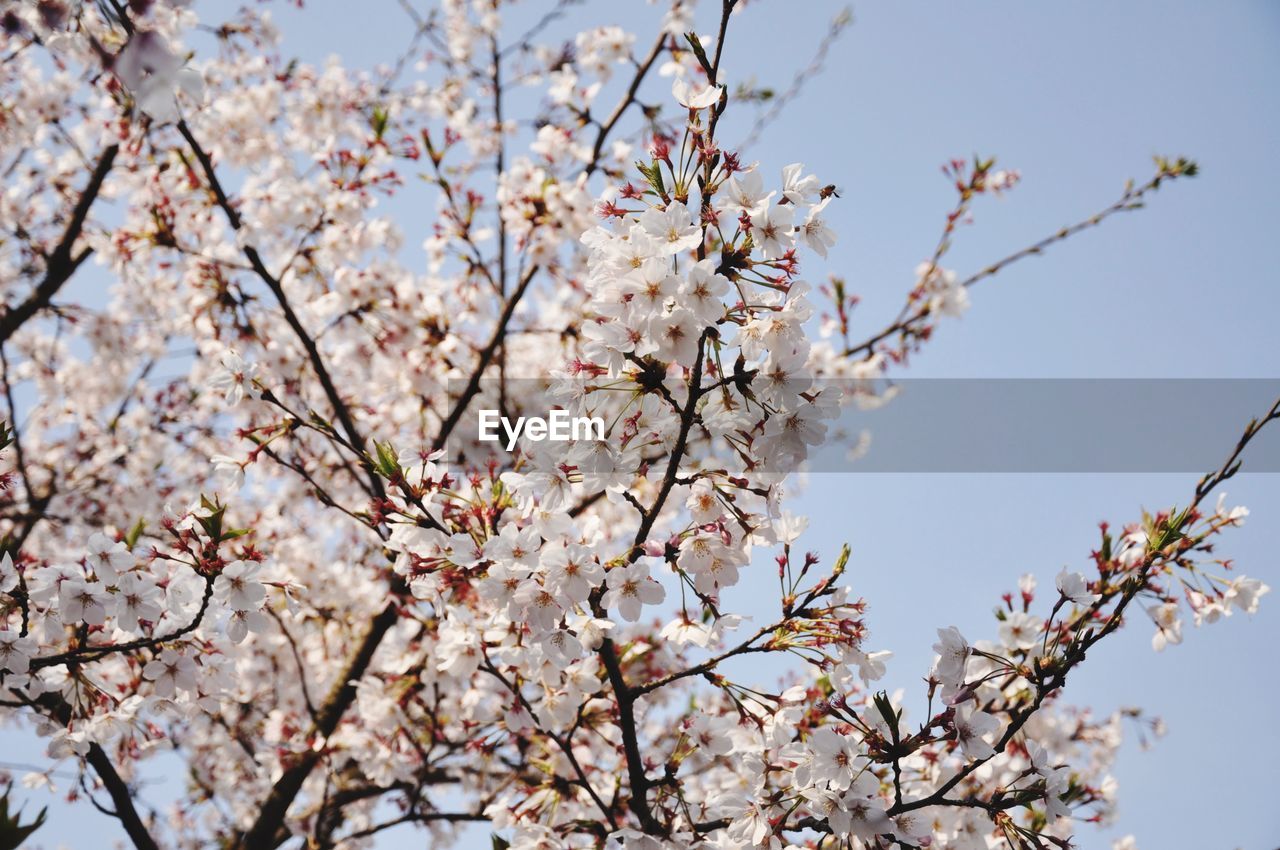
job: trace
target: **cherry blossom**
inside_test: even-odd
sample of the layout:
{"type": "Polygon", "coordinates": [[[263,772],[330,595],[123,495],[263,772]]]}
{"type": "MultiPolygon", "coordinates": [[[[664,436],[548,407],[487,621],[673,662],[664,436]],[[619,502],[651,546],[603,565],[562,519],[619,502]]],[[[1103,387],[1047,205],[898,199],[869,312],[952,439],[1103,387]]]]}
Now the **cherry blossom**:
{"type": "Polygon", "coordinates": [[[1089,593],[1087,582],[1083,574],[1071,572],[1064,568],[1055,578],[1055,585],[1064,598],[1076,604],[1088,607],[1099,600],[1099,594],[1089,593]]]}
{"type": "Polygon", "coordinates": [[[373,70],[293,59],[269,7],[154,2],[34,4],[0,35],[6,221],[23,222],[0,247],[0,342],[7,409],[0,435],[0,714],[18,730],[44,739],[50,764],[117,817],[136,848],[370,847],[383,830],[413,825],[431,845],[537,848],[1059,847],[1117,810],[1113,765],[1123,718],[1072,705],[1068,678],[1116,631],[1149,613],[1159,649],[1182,640],[1185,619],[1203,626],[1258,611],[1270,588],[1216,554],[1248,510],[1209,501],[1275,408],[1248,428],[1225,464],[1192,488],[1184,504],[1109,530],[1043,594],[1024,576],[979,627],[937,629],[936,658],[917,689],[878,691],[895,657],[878,643],[858,590],[856,545],[822,552],[792,497],[799,473],[843,439],[839,416],[849,406],[893,403],[876,385],[906,369],[946,319],[980,307],[978,283],[1080,230],[1147,203],[1154,189],[1196,174],[1193,161],[1158,159],[1155,174],[1086,221],[965,277],[948,251],[985,196],[1013,189],[1019,174],[980,157],[943,166],[957,197],[925,262],[902,270],[903,311],[885,327],[867,326],[831,260],[852,199],[800,163],[750,162],[721,118],[750,97],[734,22],[749,4],[724,3],[713,35],[696,35],[694,3],[663,0],[647,33],[620,27],[559,10],[545,25],[515,32],[506,2],[405,4],[406,50],[373,70]],[[558,412],[605,423],[601,440],[476,440],[479,409],[514,419],[558,412]],[[139,771],[161,751],[181,759],[189,783],[153,818],[139,771]]]}
{"type": "Polygon", "coordinates": [[[19,576],[10,554],[7,551],[0,559],[0,593],[10,593],[18,587],[19,583],[19,576]]]}
{"type": "Polygon", "coordinates": [[[625,620],[633,622],[639,619],[644,605],[654,605],[664,600],[665,592],[662,586],[648,575],[648,567],[643,564],[632,564],[627,566],[613,569],[606,574],[607,590],[602,600],[605,608],[616,608],[625,620]]]}
{"type": "Polygon", "coordinates": [[[87,561],[101,581],[114,582],[119,574],[133,565],[134,559],[124,542],[114,541],[99,532],[90,538],[87,545],[88,554],[87,561]]]}
{"type": "Polygon", "coordinates": [[[197,71],[186,66],[162,34],[147,30],[135,33],[116,57],[113,69],[123,82],[134,94],[141,110],[159,121],[174,121],[180,116],[175,96],[179,91],[197,99],[204,91],[203,81],[197,71]]]}
{"type": "Polygon", "coordinates": [[[0,671],[7,671],[17,674],[24,674],[28,671],[30,659],[36,652],[36,642],[34,638],[24,636],[18,631],[6,629],[0,631],[0,671]]]}
{"type": "Polygon", "coordinates": [[[699,110],[711,107],[720,101],[724,91],[722,87],[710,84],[699,87],[682,79],[677,79],[673,82],[672,94],[678,103],[692,110],[699,110]]]}
{"type": "Polygon", "coordinates": [[[163,649],[157,657],[147,663],[142,670],[143,676],[154,683],[156,692],[160,697],[173,698],[178,691],[191,691],[196,688],[197,674],[195,663],[189,658],[173,649],[163,649]]]}

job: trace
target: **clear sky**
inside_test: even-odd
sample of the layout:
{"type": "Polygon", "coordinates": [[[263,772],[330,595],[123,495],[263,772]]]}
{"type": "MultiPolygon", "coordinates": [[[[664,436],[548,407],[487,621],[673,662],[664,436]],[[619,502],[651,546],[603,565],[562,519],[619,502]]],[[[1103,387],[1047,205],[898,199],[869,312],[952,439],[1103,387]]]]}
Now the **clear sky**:
{"type": "MultiPolygon", "coordinates": [[[[1265,2],[881,3],[857,4],[854,21],[818,76],[749,153],[771,173],[796,160],[845,190],[831,217],[841,240],[826,266],[808,265],[812,278],[839,273],[863,296],[859,330],[873,331],[897,313],[915,265],[930,254],[953,195],[937,167],[952,156],[991,155],[1023,172],[1023,184],[1010,196],[977,204],[977,224],[961,232],[948,262],[965,273],[1104,207],[1119,195],[1126,178],[1150,176],[1152,153],[1191,155],[1202,163],[1202,177],[1163,188],[1145,210],[1116,219],[978,286],[968,315],[945,325],[912,366],[913,377],[1278,377],[1280,295],[1272,250],[1280,214],[1280,104],[1273,93],[1280,78],[1280,5],[1265,2]]],[[[812,517],[804,545],[831,557],[846,540],[854,547],[847,579],[870,603],[871,646],[896,650],[886,684],[919,694],[936,627],[955,624],[972,640],[995,633],[990,609],[1023,572],[1034,572],[1045,586],[1064,564],[1084,569],[1101,519],[1122,525],[1150,509],[1188,500],[1193,475],[852,475],[814,475],[794,509],[812,517]]],[[[1116,836],[1133,832],[1143,850],[1207,847],[1273,850],[1279,843],[1280,730],[1276,725],[1280,593],[1270,596],[1255,619],[1240,617],[1187,635],[1185,643],[1156,656],[1149,647],[1152,626],[1141,616],[1091,657],[1065,697],[1105,712],[1122,705],[1140,705],[1166,718],[1169,734],[1148,752],[1127,743],[1115,772],[1121,787],[1121,829],[1079,828],[1080,848],[1106,848],[1116,836]]],[[[754,0],[733,22],[724,61],[732,80],[750,74],[780,90],[804,66],[842,3],[826,0],[754,0]]],[[[324,0],[299,13],[278,8],[288,52],[313,61],[335,51],[354,67],[392,60],[407,36],[406,20],[393,0],[355,4],[324,0]]],[[[1222,549],[1244,571],[1280,588],[1272,531],[1280,518],[1280,475],[1245,475],[1229,484],[1230,497],[1254,510],[1249,524],[1223,538],[1222,549]]],[[[111,820],[85,807],[64,809],[39,836],[48,847],[98,848],[119,832],[111,820]]],[[[588,0],[555,32],[612,22],[650,33],[658,10],[639,1],[588,0]]],[[[770,571],[761,568],[728,598],[765,616],[774,614],[770,571]]],[[[6,759],[30,759],[40,750],[8,735],[0,739],[6,759]]],[[[730,112],[719,135],[731,146],[751,122],[730,112]]],[[[391,831],[379,848],[419,847],[412,834],[391,831]]],[[[148,794],[164,800],[167,774],[157,766],[148,794]]],[[[524,0],[518,15],[535,18],[551,0],[524,0]]],[[[1169,415],[1196,416],[1195,405],[1179,401],[1169,415]]],[[[699,27],[709,33],[714,3],[706,3],[699,27]]]]}

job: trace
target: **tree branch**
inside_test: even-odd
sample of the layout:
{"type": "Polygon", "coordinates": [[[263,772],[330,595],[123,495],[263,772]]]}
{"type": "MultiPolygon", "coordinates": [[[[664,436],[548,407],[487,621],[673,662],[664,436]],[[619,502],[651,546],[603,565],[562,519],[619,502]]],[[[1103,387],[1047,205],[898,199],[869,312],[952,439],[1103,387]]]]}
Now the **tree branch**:
{"type": "MultiPolygon", "coordinates": [[[[341,426],[352,446],[363,453],[365,443],[344,400],[340,396],[314,339],[306,330],[287,299],[280,282],[267,268],[256,248],[247,243],[242,250],[256,274],[274,295],[288,324],[302,345],[341,426]]],[[[199,162],[216,201],[232,228],[237,231],[242,229],[243,221],[226,194],[217,176],[212,159],[195,138],[186,122],[178,121],[177,127],[199,162]]],[[[365,470],[368,478],[370,495],[380,500],[385,499],[385,488],[375,472],[366,465],[365,470]]]]}
{"type": "Polygon", "coordinates": [[[626,92],[607,119],[601,126],[593,145],[591,157],[584,172],[590,176],[598,168],[604,145],[615,126],[632,103],[634,103],[640,86],[661,53],[668,36],[664,31],[656,39],[645,58],[638,64],[636,72],[626,92]]]}
{"type": "MultiPolygon", "coordinates": [[[[333,733],[355,697],[357,683],[367,670],[382,639],[398,619],[398,602],[393,599],[374,618],[356,650],[347,662],[324,703],[319,709],[307,739],[320,744],[333,733]]],[[[270,850],[277,845],[276,836],[283,823],[289,808],[305,781],[321,758],[324,749],[323,745],[308,747],[275,783],[261,807],[257,818],[238,844],[244,850],[270,850]]]]}
{"type": "MultiPolygon", "coordinates": [[[[160,850],[143,821],[134,803],[132,791],[115,768],[109,757],[99,744],[92,743],[85,758],[100,779],[111,798],[115,807],[114,815],[121,823],[137,850],[160,850]]],[[[64,726],[68,726],[73,718],[71,708],[61,696],[55,693],[48,693],[31,702],[28,698],[29,705],[42,707],[64,726]]]]}
{"type": "Polygon", "coordinates": [[[470,402],[478,392],[484,372],[492,361],[505,336],[506,329],[515,310],[528,288],[539,267],[533,266],[524,274],[515,290],[507,300],[490,339],[482,350],[476,366],[470,376],[466,387],[443,424],[433,444],[433,449],[438,450],[442,448],[464,414],[470,402]]]}
{"type": "Polygon", "coordinates": [[[87,247],[77,254],[73,254],[74,245],[81,234],[90,209],[98,195],[119,151],[119,144],[113,144],[105,148],[97,163],[85,188],[82,192],[58,244],[46,262],[45,276],[27,299],[0,316],[0,345],[8,340],[17,330],[37,313],[49,305],[50,301],[90,254],[93,250],[87,247]]]}

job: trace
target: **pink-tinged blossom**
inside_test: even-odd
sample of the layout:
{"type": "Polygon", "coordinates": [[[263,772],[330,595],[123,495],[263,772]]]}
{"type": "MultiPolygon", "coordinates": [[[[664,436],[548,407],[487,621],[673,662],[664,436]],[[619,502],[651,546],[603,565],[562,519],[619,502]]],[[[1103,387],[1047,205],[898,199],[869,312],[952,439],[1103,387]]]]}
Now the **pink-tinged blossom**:
{"type": "Polygon", "coordinates": [[[30,659],[34,656],[37,650],[37,645],[34,638],[22,636],[19,632],[7,629],[0,629],[0,671],[5,671],[16,674],[24,674],[28,672],[30,659]]]}
{"type": "MultiPolygon", "coordinates": [[[[829,184],[799,164],[749,161],[738,95],[751,93],[739,49],[685,36],[703,24],[690,3],[672,3],[650,33],[563,16],[522,38],[501,4],[446,0],[422,11],[429,30],[408,56],[367,72],[339,60],[290,62],[289,38],[261,8],[224,18],[217,5],[154,0],[114,4],[32,3],[5,14],[3,162],[10,162],[0,216],[23,225],[22,246],[1,257],[9,307],[26,303],[89,253],[110,287],[64,286],[9,338],[5,371],[21,408],[0,434],[0,490],[11,497],[0,564],[0,717],[45,738],[51,757],[83,759],[96,742],[126,780],[158,751],[180,752],[200,786],[147,824],[159,846],[217,845],[228,830],[193,814],[213,807],[270,837],[307,829],[323,844],[359,843],[404,788],[422,813],[480,819],[518,850],[784,847],[824,833],[851,844],[985,850],[996,837],[987,802],[1030,844],[1063,846],[1083,823],[1114,816],[1116,788],[1108,776],[1126,719],[1068,705],[1075,669],[1119,609],[1152,611],[1159,647],[1180,638],[1188,610],[1199,625],[1258,609],[1269,589],[1208,548],[1248,514],[1197,494],[1195,512],[1159,512],[1103,537],[1044,594],[1024,575],[971,643],[954,628],[939,630],[933,669],[894,672],[915,687],[878,694],[890,657],[871,624],[910,615],[855,596],[869,569],[863,540],[833,548],[795,510],[793,474],[824,451],[853,451],[841,411],[887,404],[944,317],[963,314],[991,259],[975,258],[969,282],[945,266],[984,196],[1011,188],[1018,174],[982,158],[945,164],[958,197],[935,255],[903,282],[904,310],[858,309],[857,277],[825,264],[847,212],[829,184]],[[520,441],[512,452],[472,443],[477,408],[518,417],[560,411],[607,425],[601,438],[520,441]],[[182,43],[197,23],[218,45],[198,57],[209,95],[201,103],[182,43]]],[[[1191,167],[1167,160],[1157,167],[1162,187],[1191,167]]],[[[1133,185],[1120,207],[1137,208],[1149,192],[1133,185]]],[[[778,119],[803,126],[802,97],[778,119]]]]}
{"type": "Polygon", "coordinates": [[[197,670],[195,662],[189,657],[172,648],[165,648],[154,658],[145,665],[142,672],[145,678],[154,683],[156,693],[162,697],[171,698],[181,691],[188,692],[196,690],[197,670]]]}
{"type": "Polygon", "coordinates": [[[1007,615],[999,630],[1000,637],[1005,646],[1015,650],[1029,650],[1036,646],[1042,638],[1043,621],[1036,616],[1020,611],[1016,611],[1007,615]]]}
{"type": "Polygon", "coordinates": [[[829,226],[823,216],[823,212],[832,198],[828,197],[809,208],[802,223],[800,224],[798,234],[802,242],[821,257],[826,258],[828,254],[828,250],[836,244],[837,238],[835,231],[829,226]]]}
{"type": "Polygon", "coordinates": [[[715,85],[690,83],[682,79],[678,79],[673,82],[672,95],[680,104],[690,109],[699,110],[711,107],[718,103],[724,92],[723,87],[715,85]]]}
{"type": "Polygon", "coordinates": [[[19,575],[15,566],[9,553],[5,552],[0,558],[0,593],[9,593],[19,586],[19,575]]]}
{"type": "Polygon", "coordinates": [[[935,673],[943,683],[960,684],[965,680],[966,668],[971,652],[970,645],[955,626],[937,630],[939,641],[931,647],[938,655],[934,668],[935,673]]]}
{"type": "Polygon", "coordinates": [[[124,541],[115,541],[100,532],[90,537],[87,546],[87,562],[100,580],[108,584],[114,583],[120,574],[134,565],[134,558],[124,541]]]}
{"type": "Polygon", "coordinates": [[[156,32],[144,30],[136,32],[114,60],[113,69],[122,82],[133,94],[141,110],[160,122],[176,121],[180,116],[176,96],[180,92],[193,99],[199,99],[204,93],[204,82],[198,72],[185,66],[184,60],[176,54],[164,36],[156,32]]]}
{"type": "Polygon", "coordinates": [[[700,344],[700,337],[703,325],[692,311],[682,308],[676,308],[666,315],[657,317],[651,322],[650,331],[656,341],[656,354],[660,359],[677,363],[684,366],[692,366],[696,360],[700,344]]]}
{"type": "Polygon", "coordinates": [[[58,590],[59,608],[62,616],[67,622],[76,623],[83,622],[89,625],[103,625],[106,621],[108,606],[112,605],[112,596],[100,582],[72,579],[61,583],[58,590]]]}
{"type": "Polygon", "coordinates": [[[635,622],[641,618],[643,605],[657,605],[665,599],[665,592],[661,584],[651,578],[647,567],[640,563],[616,566],[605,573],[607,589],[603,597],[603,603],[606,608],[617,610],[623,618],[629,622],[635,622]]]}
{"type": "Polygon", "coordinates": [[[1093,604],[1100,598],[1098,594],[1089,592],[1086,579],[1082,574],[1071,572],[1064,568],[1057,576],[1055,580],[1055,585],[1064,598],[1078,605],[1087,607],[1093,604]]]}
{"type": "Polygon", "coordinates": [[[814,174],[804,175],[804,165],[800,163],[794,163],[782,168],[782,196],[793,205],[803,205],[811,203],[815,200],[822,186],[821,182],[814,174]]]}
{"type": "Polygon", "coordinates": [[[733,175],[726,182],[716,201],[716,209],[729,220],[736,220],[743,215],[750,216],[763,212],[774,194],[765,192],[762,176],[757,169],[742,173],[733,175]]]}
{"type": "Polygon", "coordinates": [[[214,581],[214,599],[234,611],[257,611],[265,601],[266,589],[257,577],[261,570],[261,565],[251,561],[235,561],[225,566],[214,581]]]}
{"type": "Polygon", "coordinates": [[[236,609],[229,612],[227,617],[226,632],[228,639],[234,644],[240,644],[246,639],[249,633],[260,633],[267,630],[269,623],[268,617],[259,610],[250,610],[236,609]]]}
{"type": "Polygon", "coordinates": [[[668,204],[662,209],[655,207],[648,209],[639,216],[638,221],[646,236],[653,240],[662,255],[670,256],[690,251],[702,244],[703,238],[702,231],[695,219],[693,212],[683,203],[676,201],[668,204]]]}
{"type": "Polygon", "coordinates": [[[750,215],[751,226],[750,234],[766,259],[777,259],[795,246],[795,216],[794,207],[789,205],[783,206],[774,205],[750,215]]]}
{"type": "Polygon", "coordinates": [[[251,388],[252,382],[257,372],[257,365],[246,361],[234,351],[226,351],[220,359],[221,369],[213,374],[207,381],[207,386],[214,391],[222,393],[227,404],[233,407],[239,405],[245,395],[246,389],[251,388]]]}
{"type": "Polygon", "coordinates": [[[542,640],[541,646],[549,661],[560,668],[565,668],[581,658],[584,650],[581,641],[570,631],[563,629],[550,629],[542,640]]]}
{"type": "Polygon", "coordinates": [[[722,275],[715,272],[714,264],[707,260],[702,260],[692,265],[684,281],[679,288],[680,302],[683,306],[691,310],[701,323],[710,324],[721,318],[725,310],[723,299],[730,291],[730,282],[722,275]]]}
{"type": "Polygon", "coordinates": [[[573,603],[582,604],[586,602],[592,590],[604,581],[605,572],[587,548],[576,544],[563,545],[550,547],[542,554],[541,565],[546,573],[548,582],[573,603]]]}
{"type": "Polygon", "coordinates": [[[843,735],[828,726],[815,731],[806,745],[807,760],[795,771],[796,781],[805,786],[818,785],[842,791],[848,788],[855,778],[867,765],[860,757],[855,741],[851,736],[843,735]]]}
{"type": "Polygon", "coordinates": [[[996,754],[992,746],[992,739],[1001,727],[998,719],[971,706],[965,705],[954,709],[953,725],[955,730],[956,740],[967,758],[974,759],[988,759],[996,754]]]}
{"type": "Polygon", "coordinates": [[[114,615],[118,627],[127,631],[138,631],[140,621],[154,622],[159,619],[163,611],[161,592],[154,580],[148,576],[135,572],[123,575],[116,581],[114,615]]]}

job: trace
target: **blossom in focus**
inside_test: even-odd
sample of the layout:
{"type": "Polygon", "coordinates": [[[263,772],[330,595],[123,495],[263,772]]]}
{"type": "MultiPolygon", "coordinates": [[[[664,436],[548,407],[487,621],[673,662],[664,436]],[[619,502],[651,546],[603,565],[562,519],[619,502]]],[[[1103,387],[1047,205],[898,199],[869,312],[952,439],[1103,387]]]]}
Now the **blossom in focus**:
{"type": "Polygon", "coordinates": [[[616,608],[624,619],[630,622],[634,622],[640,619],[643,606],[661,603],[665,597],[665,592],[661,584],[651,578],[647,567],[639,562],[615,567],[606,573],[607,590],[603,598],[603,604],[608,608],[616,608]]]}
{"type": "Polygon", "coordinates": [[[221,371],[217,372],[207,380],[207,386],[211,389],[223,393],[226,402],[233,407],[238,405],[243,400],[246,388],[251,387],[253,379],[257,371],[257,365],[246,362],[236,351],[227,351],[220,357],[221,371]]]}
{"type": "Polygon", "coordinates": [[[100,532],[90,536],[87,546],[88,551],[87,562],[94,570],[99,579],[109,584],[114,582],[119,574],[133,566],[134,558],[125,542],[113,540],[100,532]]]}
{"type": "Polygon", "coordinates": [[[130,631],[137,631],[140,621],[154,622],[159,619],[163,610],[160,590],[152,578],[135,572],[122,575],[116,583],[116,623],[120,628],[130,631]]]}
{"type": "Polygon", "coordinates": [[[766,259],[774,259],[782,256],[794,247],[794,207],[790,205],[776,205],[764,209],[751,215],[751,235],[766,259]]]}
{"type": "Polygon", "coordinates": [[[798,231],[800,239],[811,249],[825,259],[828,251],[837,242],[834,230],[828,226],[822,215],[823,211],[831,199],[826,198],[811,207],[798,231]]]}
{"type": "Polygon", "coordinates": [[[692,250],[702,243],[703,234],[695,219],[693,214],[685,204],[677,201],[666,205],[665,210],[655,207],[648,209],[640,215],[638,221],[644,232],[658,244],[662,253],[672,255],[692,250]]]}
{"type": "Polygon", "coordinates": [[[1000,728],[1000,721],[991,715],[969,706],[956,707],[953,722],[957,741],[968,758],[977,759],[986,759],[996,755],[990,739],[1000,728]]]}
{"type": "Polygon", "coordinates": [[[1087,581],[1083,575],[1075,572],[1071,572],[1064,568],[1056,577],[1055,585],[1064,598],[1078,605],[1087,607],[1093,604],[1100,598],[1098,594],[1091,593],[1088,589],[1087,581]]]}
{"type": "Polygon", "coordinates": [[[112,596],[100,582],[77,579],[62,581],[58,588],[59,602],[63,618],[69,622],[83,622],[89,625],[103,625],[106,621],[108,606],[112,605],[112,596]]]}
{"type": "Polygon", "coordinates": [[[234,611],[251,611],[260,608],[265,598],[265,588],[256,578],[262,566],[254,561],[233,561],[225,566],[214,581],[214,598],[234,611]]]}
{"type": "Polygon", "coordinates": [[[701,86],[688,82],[683,79],[677,79],[673,81],[672,94],[681,105],[693,110],[699,110],[713,106],[719,102],[725,89],[721,86],[708,84],[701,86]]]}
{"type": "Polygon", "coordinates": [[[0,629],[0,671],[6,671],[17,674],[25,674],[29,668],[29,663],[36,651],[36,643],[33,638],[21,636],[19,632],[7,629],[0,629]]]}

